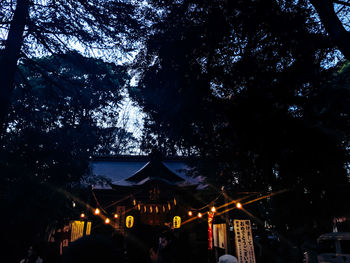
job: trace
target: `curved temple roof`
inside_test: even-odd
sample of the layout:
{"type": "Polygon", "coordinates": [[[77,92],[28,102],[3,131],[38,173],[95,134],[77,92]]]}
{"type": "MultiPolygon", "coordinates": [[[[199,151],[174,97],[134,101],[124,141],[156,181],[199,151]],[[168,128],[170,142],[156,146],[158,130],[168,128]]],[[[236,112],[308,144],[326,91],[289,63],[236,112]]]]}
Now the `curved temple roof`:
{"type": "MultiPolygon", "coordinates": [[[[141,185],[147,182],[157,180],[168,184],[181,185],[183,186],[188,185],[199,185],[199,188],[204,188],[202,176],[192,177],[187,175],[191,168],[186,163],[183,158],[164,158],[164,160],[159,160],[151,158],[147,156],[109,156],[107,157],[96,157],[91,163],[91,170],[93,174],[108,179],[112,185],[125,186],[141,185]]],[[[99,185],[95,185],[95,188],[102,188],[106,189],[106,186],[99,185]]]]}
{"type": "Polygon", "coordinates": [[[156,179],[159,180],[163,180],[168,182],[175,183],[180,182],[185,180],[173,172],[168,168],[159,160],[152,160],[130,177],[125,180],[136,183],[139,183],[144,180],[148,178],[148,180],[156,179]]]}

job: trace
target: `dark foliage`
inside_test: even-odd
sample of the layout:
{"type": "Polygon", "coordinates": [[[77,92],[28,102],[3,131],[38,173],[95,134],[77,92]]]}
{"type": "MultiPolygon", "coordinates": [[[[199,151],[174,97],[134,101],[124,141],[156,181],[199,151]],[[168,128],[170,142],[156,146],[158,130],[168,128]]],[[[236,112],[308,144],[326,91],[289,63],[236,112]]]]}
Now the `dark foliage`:
{"type": "Polygon", "coordinates": [[[94,0],[90,1],[52,0],[47,1],[35,0],[28,0],[8,1],[1,1],[0,10],[0,27],[6,38],[0,42],[0,77],[2,84],[0,88],[0,121],[2,130],[7,116],[10,103],[10,99],[14,86],[15,75],[19,59],[36,57],[46,55],[62,54],[74,49],[83,49],[87,55],[94,56],[98,53],[106,58],[112,58],[119,59],[122,55],[136,48],[136,34],[142,31],[139,22],[139,17],[134,5],[127,1],[120,1],[108,0],[104,1],[94,0]]]}
{"type": "Polygon", "coordinates": [[[129,77],[124,68],[113,64],[104,63],[100,60],[84,57],[76,53],[69,53],[59,56],[53,56],[32,60],[24,60],[21,64],[10,112],[8,129],[4,135],[0,154],[1,184],[1,194],[0,203],[7,215],[1,219],[2,238],[13,236],[5,242],[8,246],[8,252],[4,255],[19,256],[14,251],[22,251],[35,240],[46,240],[49,229],[61,225],[71,218],[78,218],[81,211],[85,206],[77,200],[86,201],[86,192],[80,188],[99,178],[90,178],[89,163],[92,155],[100,152],[104,153],[113,150],[119,152],[131,147],[132,142],[128,141],[128,133],[121,128],[116,127],[118,119],[117,109],[122,97],[121,92],[129,77]],[[104,145],[106,140],[111,141],[119,140],[118,148],[104,145]],[[73,199],[76,204],[76,208],[71,207],[73,199]],[[115,138],[119,134],[125,137],[115,138]]]}
{"type": "Polygon", "coordinates": [[[181,1],[171,4],[153,0],[154,7],[158,7],[162,16],[154,25],[144,50],[139,56],[135,67],[140,70],[138,87],[130,88],[131,93],[148,115],[145,127],[144,146],[146,150],[156,145],[165,152],[200,155],[204,162],[202,172],[211,176],[213,184],[224,185],[233,193],[240,190],[264,192],[287,188],[300,202],[295,202],[290,197],[275,203],[276,215],[274,223],[284,231],[287,223],[295,222],[302,227],[304,220],[323,220],[330,224],[330,217],[343,208],[340,200],[345,196],[335,194],[340,184],[347,185],[349,181],[345,167],[348,161],[347,150],[348,139],[347,106],[349,81],[344,82],[347,77],[339,75],[333,80],[331,72],[337,72],[332,69],[326,70],[330,65],[333,52],[332,45],[322,30],[309,5],[300,1],[295,3],[276,1],[181,1]],[[336,83],[343,78],[343,88],[336,83]]]}

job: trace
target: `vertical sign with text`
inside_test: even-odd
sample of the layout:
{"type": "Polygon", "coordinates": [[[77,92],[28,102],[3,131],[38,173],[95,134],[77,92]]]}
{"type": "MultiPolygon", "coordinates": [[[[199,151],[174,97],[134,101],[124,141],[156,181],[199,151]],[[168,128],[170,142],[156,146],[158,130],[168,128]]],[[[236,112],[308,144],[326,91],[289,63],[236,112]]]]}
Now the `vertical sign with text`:
{"type": "Polygon", "coordinates": [[[238,260],[239,263],[256,263],[255,258],[253,240],[250,220],[234,220],[235,243],[236,247],[236,252],[238,260]]]}

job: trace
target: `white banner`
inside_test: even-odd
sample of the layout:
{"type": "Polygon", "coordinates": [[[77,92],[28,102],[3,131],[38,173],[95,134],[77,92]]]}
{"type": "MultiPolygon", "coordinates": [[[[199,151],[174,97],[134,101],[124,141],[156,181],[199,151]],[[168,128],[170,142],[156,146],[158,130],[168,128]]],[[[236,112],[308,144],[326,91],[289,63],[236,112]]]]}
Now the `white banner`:
{"type": "Polygon", "coordinates": [[[236,253],[238,260],[239,263],[256,263],[255,258],[253,240],[250,220],[234,220],[235,243],[236,247],[236,253]]]}
{"type": "Polygon", "coordinates": [[[227,241],[226,228],[226,224],[213,224],[213,239],[214,247],[218,247],[224,249],[228,248],[227,247],[227,241]]]}

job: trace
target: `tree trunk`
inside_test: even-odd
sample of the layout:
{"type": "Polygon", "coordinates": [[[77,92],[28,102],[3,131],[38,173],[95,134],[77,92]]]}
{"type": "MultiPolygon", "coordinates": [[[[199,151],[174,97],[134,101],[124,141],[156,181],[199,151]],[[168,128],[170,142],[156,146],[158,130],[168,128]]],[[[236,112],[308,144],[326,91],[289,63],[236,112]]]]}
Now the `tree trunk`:
{"type": "Polygon", "coordinates": [[[339,19],[337,15],[334,10],[333,1],[331,0],[310,0],[311,4],[313,5],[317,12],[324,26],[331,38],[345,57],[346,59],[350,60],[350,32],[346,31],[342,23],[339,19]]]}
{"type": "Polygon", "coordinates": [[[17,69],[17,62],[19,58],[21,48],[23,44],[23,36],[24,30],[27,20],[29,13],[29,0],[18,0],[17,3],[13,18],[11,22],[9,31],[5,46],[5,49],[1,52],[0,63],[0,128],[0,135],[5,129],[6,125],[5,125],[9,107],[11,95],[14,87],[14,79],[15,73],[17,69]]]}

